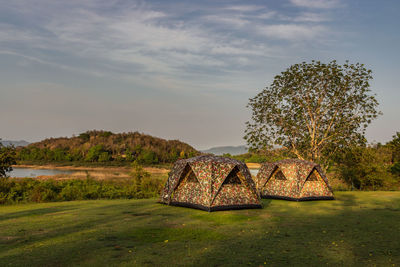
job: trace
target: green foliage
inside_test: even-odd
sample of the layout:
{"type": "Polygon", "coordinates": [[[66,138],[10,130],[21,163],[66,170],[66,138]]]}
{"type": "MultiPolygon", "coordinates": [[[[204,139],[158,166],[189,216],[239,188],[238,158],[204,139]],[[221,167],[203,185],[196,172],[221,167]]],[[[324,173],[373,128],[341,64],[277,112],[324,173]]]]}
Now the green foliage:
{"type": "Polygon", "coordinates": [[[396,135],[394,135],[392,140],[385,145],[385,146],[389,148],[391,152],[391,159],[392,165],[390,168],[391,173],[397,177],[398,178],[400,178],[400,132],[396,132],[396,135]]]}
{"type": "Polygon", "coordinates": [[[0,204],[7,204],[23,202],[38,202],[61,201],[96,199],[138,198],[146,198],[158,196],[163,185],[163,180],[156,178],[152,178],[148,173],[142,174],[135,176],[127,180],[107,181],[91,179],[89,174],[87,179],[81,180],[77,179],[73,180],[42,180],[26,178],[27,179],[18,179],[4,178],[0,179],[0,204]]]}
{"type": "Polygon", "coordinates": [[[145,178],[149,178],[150,177],[150,173],[149,173],[143,169],[143,167],[136,161],[131,164],[132,170],[130,173],[130,176],[135,179],[135,180],[140,181],[145,178]]]}
{"type": "Polygon", "coordinates": [[[110,131],[105,131],[101,133],[100,136],[106,138],[107,138],[113,135],[114,134],[110,131]]]}
{"type": "Polygon", "coordinates": [[[126,161],[131,162],[133,162],[135,159],[134,153],[128,150],[127,150],[125,155],[126,157],[126,161]]]}
{"type": "Polygon", "coordinates": [[[135,193],[131,193],[137,198],[145,198],[154,197],[158,196],[161,191],[163,187],[163,183],[160,183],[160,180],[152,179],[150,173],[146,172],[143,168],[137,161],[132,163],[132,170],[130,174],[131,178],[130,190],[135,193]]]}
{"type": "Polygon", "coordinates": [[[387,189],[392,187],[395,182],[389,168],[390,164],[390,154],[385,147],[376,146],[362,147],[358,146],[356,147],[352,147],[347,150],[337,158],[337,164],[336,169],[341,179],[351,185],[352,189],[369,190],[387,189]]]}
{"type": "Polygon", "coordinates": [[[400,162],[396,162],[396,163],[392,165],[390,169],[392,174],[399,176],[400,176],[400,162]]]}
{"type": "Polygon", "coordinates": [[[66,151],[64,151],[64,150],[60,148],[57,148],[52,151],[53,154],[52,159],[54,159],[54,161],[62,161],[66,159],[67,155],[66,151]]]}
{"type": "Polygon", "coordinates": [[[269,158],[264,155],[256,153],[247,153],[233,156],[228,153],[229,154],[223,154],[223,157],[227,157],[232,158],[248,163],[260,163],[267,162],[269,158]]]}
{"type": "Polygon", "coordinates": [[[109,131],[89,131],[79,134],[79,137],[63,138],[50,138],[37,143],[31,144],[29,146],[17,149],[17,159],[21,161],[32,162],[55,162],[59,163],[64,162],[86,162],[91,163],[98,162],[110,164],[114,161],[127,164],[137,160],[142,164],[147,164],[170,163],[176,161],[179,157],[183,158],[192,157],[199,154],[194,148],[186,144],[176,140],[165,140],[136,132],[132,133],[123,133],[115,134],[109,131]]]}
{"type": "Polygon", "coordinates": [[[149,150],[143,150],[141,154],[137,157],[137,161],[142,164],[150,165],[151,164],[155,164],[159,162],[157,157],[155,153],[153,151],[149,150]]]}
{"type": "Polygon", "coordinates": [[[229,154],[225,154],[222,156],[232,158],[248,163],[256,163],[273,162],[288,158],[292,158],[296,156],[289,151],[290,150],[284,149],[267,149],[265,150],[252,150],[249,152],[244,154],[238,155],[233,156],[229,154]]]}
{"type": "Polygon", "coordinates": [[[394,135],[392,140],[386,144],[391,150],[392,154],[392,163],[395,163],[400,162],[400,132],[396,132],[396,135],[394,135]]]}
{"type": "Polygon", "coordinates": [[[171,162],[176,162],[174,161],[178,160],[179,157],[178,152],[174,147],[170,152],[169,154],[169,158],[173,161],[171,162]]]}
{"type": "Polygon", "coordinates": [[[257,163],[262,163],[267,161],[267,158],[265,156],[258,154],[252,153],[250,157],[246,159],[246,162],[257,163]]]}
{"type": "Polygon", "coordinates": [[[99,158],[101,154],[105,152],[104,146],[99,144],[100,145],[96,145],[90,148],[85,158],[85,161],[93,162],[95,161],[99,161],[99,158]]]}
{"type": "Polygon", "coordinates": [[[194,150],[189,151],[186,155],[186,158],[190,158],[196,156],[197,154],[198,153],[194,150]]]}
{"type": "Polygon", "coordinates": [[[347,62],[342,66],[333,61],[327,64],[315,60],[310,63],[303,63],[290,66],[287,70],[276,76],[272,84],[250,100],[248,105],[252,110],[252,121],[246,123],[247,127],[245,138],[252,149],[264,149],[273,145],[279,145],[285,147],[291,151],[299,158],[314,161],[321,164],[327,168],[333,155],[350,145],[361,144],[365,141],[364,135],[367,125],[380,114],[377,110],[378,103],[374,95],[370,95],[370,86],[369,82],[372,78],[371,71],[365,68],[363,64],[351,64],[347,62]]]}
{"type": "Polygon", "coordinates": [[[2,177],[6,177],[6,173],[12,171],[12,165],[15,164],[16,164],[16,157],[15,148],[12,146],[3,146],[1,142],[0,143],[0,178],[2,177]]]}
{"type": "Polygon", "coordinates": [[[78,138],[82,139],[83,142],[88,142],[90,139],[90,134],[86,132],[84,133],[79,134],[78,138]]]}
{"type": "Polygon", "coordinates": [[[107,162],[111,160],[112,159],[110,154],[106,151],[102,152],[101,152],[98,158],[98,162],[107,162]]]}

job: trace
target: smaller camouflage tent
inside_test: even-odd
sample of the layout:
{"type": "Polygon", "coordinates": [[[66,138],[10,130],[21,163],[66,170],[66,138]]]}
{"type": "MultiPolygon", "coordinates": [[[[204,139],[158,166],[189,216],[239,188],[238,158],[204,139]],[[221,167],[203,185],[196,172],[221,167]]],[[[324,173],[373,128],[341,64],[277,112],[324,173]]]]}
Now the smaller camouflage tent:
{"type": "Polygon", "coordinates": [[[191,207],[208,211],[232,209],[255,208],[262,208],[260,200],[253,180],[245,164],[239,161],[227,158],[212,156],[200,156],[194,158],[179,160],[174,164],[161,196],[160,202],[171,205],[191,207]]]}
{"type": "Polygon", "coordinates": [[[297,159],[288,159],[272,163],[264,163],[257,174],[256,181],[257,190],[262,198],[274,198],[292,200],[301,201],[303,200],[334,199],[332,190],[328,183],[328,181],[320,166],[314,163],[297,159]]]}

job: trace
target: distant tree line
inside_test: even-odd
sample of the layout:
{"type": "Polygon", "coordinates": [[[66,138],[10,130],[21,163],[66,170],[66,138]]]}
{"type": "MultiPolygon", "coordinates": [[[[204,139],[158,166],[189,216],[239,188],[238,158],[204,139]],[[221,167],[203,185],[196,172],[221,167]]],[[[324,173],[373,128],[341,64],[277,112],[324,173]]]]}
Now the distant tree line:
{"type": "Polygon", "coordinates": [[[104,163],[113,161],[118,162],[131,162],[135,161],[146,165],[162,163],[170,163],[175,161],[180,158],[187,158],[200,154],[194,148],[187,144],[177,140],[166,140],[137,132],[129,133],[121,133],[115,134],[109,131],[102,131],[92,130],[70,138],[52,138],[17,149],[17,159],[21,161],[69,162],[100,162],[104,163]]]}
{"type": "Polygon", "coordinates": [[[275,149],[265,149],[261,150],[249,149],[249,152],[247,153],[242,154],[238,155],[223,154],[222,156],[231,158],[242,161],[246,163],[256,163],[273,162],[289,158],[294,158],[297,156],[287,149],[283,148],[277,148],[275,149]]]}

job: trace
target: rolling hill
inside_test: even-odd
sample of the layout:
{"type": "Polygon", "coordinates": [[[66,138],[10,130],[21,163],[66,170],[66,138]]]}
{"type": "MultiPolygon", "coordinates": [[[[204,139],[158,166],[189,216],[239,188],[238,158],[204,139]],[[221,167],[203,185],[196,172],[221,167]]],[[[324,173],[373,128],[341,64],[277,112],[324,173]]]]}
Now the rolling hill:
{"type": "Polygon", "coordinates": [[[130,162],[135,160],[147,164],[166,163],[173,162],[179,158],[185,158],[197,155],[199,152],[189,145],[178,140],[167,140],[138,132],[118,133],[114,133],[107,131],[91,130],[72,137],[49,138],[42,141],[30,144],[28,146],[18,149],[18,155],[20,160],[25,161],[34,161],[38,160],[51,162],[70,161],[102,162],[115,161],[126,161],[130,162]]]}

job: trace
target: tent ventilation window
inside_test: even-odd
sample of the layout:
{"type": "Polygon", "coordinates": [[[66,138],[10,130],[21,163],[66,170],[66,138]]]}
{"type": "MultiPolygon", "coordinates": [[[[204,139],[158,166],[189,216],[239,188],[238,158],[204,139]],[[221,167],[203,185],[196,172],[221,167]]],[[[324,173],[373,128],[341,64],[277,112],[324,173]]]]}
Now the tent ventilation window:
{"type": "Polygon", "coordinates": [[[237,167],[235,167],[229,174],[226,179],[225,178],[224,184],[241,184],[241,179],[237,176],[240,175],[239,171],[237,167]]]}
{"type": "Polygon", "coordinates": [[[274,174],[276,180],[286,180],[286,178],[282,172],[281,170],[278,170],[275,175],[274,174]]]}
{"type": "Polygon", "coordinates": [[[198,183],[198,181],[193,171],[192,170],[188,173],[187,182],[190,183],[198,183]]]}
{"type": "Polygon", "coordinates": [[[184,173],[184,181],[185,179],[187,183],[199,183],[193,171],[188,164],[185,168],[184,173]]]}
{"type": "Polygon", "coordinates": [[[317,174],[316,176],[315,171],[311,171],[313,172],[308,176],[307,181],[318,181],[317,174]]]}

